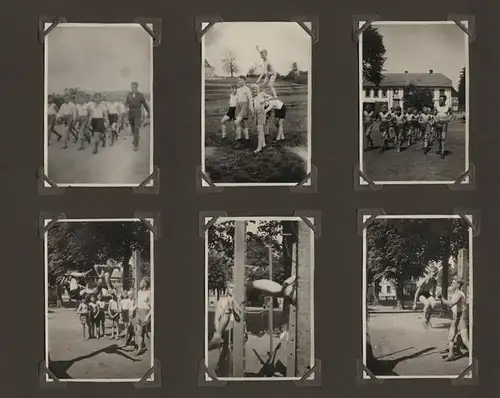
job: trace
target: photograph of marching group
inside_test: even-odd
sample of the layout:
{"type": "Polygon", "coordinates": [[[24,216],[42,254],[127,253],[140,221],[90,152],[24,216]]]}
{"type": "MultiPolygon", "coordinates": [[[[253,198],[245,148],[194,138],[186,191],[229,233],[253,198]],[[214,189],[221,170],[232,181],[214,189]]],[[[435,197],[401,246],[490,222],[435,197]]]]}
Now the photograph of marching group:
{"type": "Polygon", "coordinates": [[[45,39],[45,84],[44,173],[51,181],[60,186],[139,186],[153,171],[152,81],[153,77],[152,38],[140,24],[84,24],[62,23],[48,33],[45,39]]]}
{"type": "MultiPolygon", "coordinates": [[[[472,227],[459,215],[418,215],[396,216],[377,216],[365,229],[363,240],[363,353],[365,366],[378,378],[456,378],[472,364],[473,352],[473,282],[472,227]]],[[[472,223],[472,216],[467,215],[468,220],[472,223]]],[[[364,378],[371,377],[364,372],[364,378]]],[[[365,221],[371,216],[365,216],[365,221]]]]}
{"type": "MultiPolygon", "coordinates": [[[[206,234],[206,313],[205,364],[208,370],[205,380],[212,380],[212,376],[220,380],[297,380],[305,376],[309,369],[314,367],[314,233],[308,224],[298,217],[272,218],[224,218],[218,219],[208,227],[206,234]]],[[[306,378],[315,379],[314,371],[306,378]]],[[[315,220],[308,219],[313,225],[315,220]]]]}
{"type": "MultiPolygon", "coordinates": [[[[202,58],[202,170],[216,186],[255,186],[259,185],[292,186],[302,181],[311,170],[311,79],[312,45],[311,36],[297,22],[217,22],[202,37],[201,52],[202,58]]],[[[209,23],[204,23],[201,27],[206,28],[209,23]]]]}
{"type": "MultiPolygon", "coordinates": [[[[469,91],[468,66],[469,36],[453,21],[402,22],[372,22],[362,33],[359,42],[360,119],[359,124],[359,147],[360,169],[373,182],[381,184],[451,184],[469,169],[469,91]]],[[[364,178],[360,178],[361,185],[369,183],[364,178]]],[[[462,183],[468,183],[467,176],[462,183]]]]}
{"type": "MultiPolygon", "coordinates": [[[[58,380],[66,382],[138,382],[154,364],[153,259],[153,234],[144,223],[137,219],[61,219],[45,232],[46,340],[46,366],[58,380]]],[[[54,381],[48,373],[45,380],[54,381]]]]}

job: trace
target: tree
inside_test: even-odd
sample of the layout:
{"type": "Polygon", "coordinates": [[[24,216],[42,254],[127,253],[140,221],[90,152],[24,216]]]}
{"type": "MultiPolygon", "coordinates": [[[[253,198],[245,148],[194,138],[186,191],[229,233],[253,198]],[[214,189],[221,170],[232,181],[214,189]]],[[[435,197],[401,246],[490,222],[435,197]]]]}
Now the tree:
{"type": "Polygon", "coordinates": [[[458,88],[458,98],[459,106],[461,110],[466,111],[466,69],[465,67],[461,70],[460,74],[458,88]]]}
{"type": "Polygon", "coordinates": [[[223,63],[223,68],[225,72],[230,74],[231,77],[234,77],[235,74],[239,72],[239,68],[236,63],[236,58],[234,54],[230,51],[223,57],[222,61],[223,63]]]}
{"type": "Polygon", "coordinates": [[[429,107],[432,109],[434,106],[433,94],[429,88],[425,87],[418,87],[410,83],[407,87],[404,88],[404,95],[403,100],[405,109],[414,108],[421,111],[425,107],[429,107]]]}
{"type": "Polygon", "coordinates": [[[372,282],[378,283],[383,279],[393,282],[396,288],[397,307],[404,308],[404,286],[410,280],[422,276],[426,265],[433,261],[447,263],[451,257],[456,259],[460,249],[468,246],[468,228],[461,219],[436,219],[431,221],[423,219],[378,219],[367,228],[367,268],[366,275],[368,284],[372,282]]]}
{"type": "Polygon", "coordinates": [[[383,67],[386,60],[384,56],[386,52],[383,40],[383,37],[377,29],[370,25],[362,34],[362,42],[363,46],[362,55],[363,78],[371,82],[376,86],[379,86],[383,78],[383,67]]]}

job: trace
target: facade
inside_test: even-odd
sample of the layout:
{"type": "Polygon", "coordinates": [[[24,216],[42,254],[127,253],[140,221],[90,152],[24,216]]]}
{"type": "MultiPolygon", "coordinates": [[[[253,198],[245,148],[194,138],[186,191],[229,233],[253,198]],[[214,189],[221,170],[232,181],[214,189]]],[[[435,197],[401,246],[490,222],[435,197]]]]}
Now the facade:
{"type": "MultiPolygon", "coordinates": [[[[380,289],[378,293],[378,297],[380,301],[387,300],[396,300],[396,288],[393,282],[383,279],[380,283],[379,287],[380,289]]],[[[413,281],[409,281],[405,283],[405,287],[403,288],[403,292],[405,296],[410,296],[415,294],[416,288],[416,283],[413,281]]]]}
{"type": "Polygon", "coordinates": [[[215,69],[209,64],[207,60],[205,60],[205,67],[204,65],[205,71],[205,78],[212,78],[216,77],[215,74],[215,69]]]}
{"type": "Polygon", "coordinates": [[[438,102],[441,95],[446,95],[448,102],[451,107],[452,101],[453,86],[451,79],[440,73],[435,73],[432,69],[427,73],[409,73],[406,71],[403,73],[387,73],[378,87],[368,80],[363,81],[363,89],[361,95],[363,104],[372,104],[376,112],[378,112],[382,104],[386,104],[389,108],[399,106],[404,110],[404,89],[411,84],[417,87],[424,87],[430,89],[433,93],[435,105],[438,102]]]}

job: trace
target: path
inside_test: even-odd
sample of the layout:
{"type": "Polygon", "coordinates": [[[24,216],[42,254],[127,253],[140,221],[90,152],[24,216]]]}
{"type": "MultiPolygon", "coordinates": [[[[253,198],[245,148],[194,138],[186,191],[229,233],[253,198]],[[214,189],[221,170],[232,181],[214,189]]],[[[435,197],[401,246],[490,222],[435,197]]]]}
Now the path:
{"type": "Polygon", "coordinates": [[[123,137],[123,133],[113,146],[99,147],[99,154],[93,155],[91,146],[87,142],[85,149],[81,151],[77,151],[77,145],[70,139],[69,149],[61,149],[61,143],[56,141],[56,137],[52,135],[51,144],[48,148],[48,177],[56,183],[63,184],[79,183],[96,184],[134,184],[138,185],[150,175],[150,127],[141,128],[140,145],[138,152],[133,151],[131,136],[123,137]]]}
{"type": "Polygon", "coordinates": [[[372,180],[377,181],[419,181],[423,180],[432,181],[455,181],[465,170],[465,124],[457,120],[450,122],[446,146],[447,154],[444,160],[440,159],[440,155],[436,153],[437,147],[436,142],[432,150],[426,156],[423,152],[423,142],[419,141],[415,144],[399,153],[393,148],[383,153],[380,152],[381,140],[377,128],[373,131],[372,136],[376,147],[364,153],[364,160],[363,169],[372,180]]]}
{"type": "Polygon", "coordinates": [[[151,366],[151,356],[148,352],[139,357],[132,356],[132,346],[125,351],[116,348],[123,344],[123,340],[113,340],[106,338],[88,340],[84,341],[82,336],[81,325],[75,310],[62,308],[57,309],[51,308],[48,317],[48,328],[49,352],[51,363],[50,368],[58,378],[85,379],[141,379],[151,366]]]}
{"type": "Polygon", "coordinates": [[[432,328],[426,330],[423,325],[422,313],[375,314],[371,313],[368,323],[368,327],[374,355],[377,360],[377,369],[371,369],[375,375],[426,376],[451,376],[458,375],[468,367],[469,357],[464,357],[452,362],[443,362],[441,351],[446,347],[449,327],[451,320],[434,316],[432,320],[432,328]]]}

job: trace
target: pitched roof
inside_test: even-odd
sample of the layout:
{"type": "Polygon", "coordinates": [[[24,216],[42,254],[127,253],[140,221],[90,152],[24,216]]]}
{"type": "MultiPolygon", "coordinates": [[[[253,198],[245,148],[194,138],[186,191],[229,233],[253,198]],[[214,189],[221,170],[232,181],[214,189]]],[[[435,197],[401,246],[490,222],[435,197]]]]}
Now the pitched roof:
{"type": "Polygon", "coordinates": [[[211,68],[211,66],[205,58],[205,67],[207,67],[211,68]]]}
{"type": "MultiPolygon", "coordinates": [[[[449,88],[453,87],[452,80],[440,73],[386,73],[379,86],[380,87],[384,87],[395,88],[407,86],[411,83],[415,86],[433,87],[442,88],[449,88]]],[[[363,86],[370,87],[376,86],[371,82],[365,79],[363,82],[363,86]]]]}

